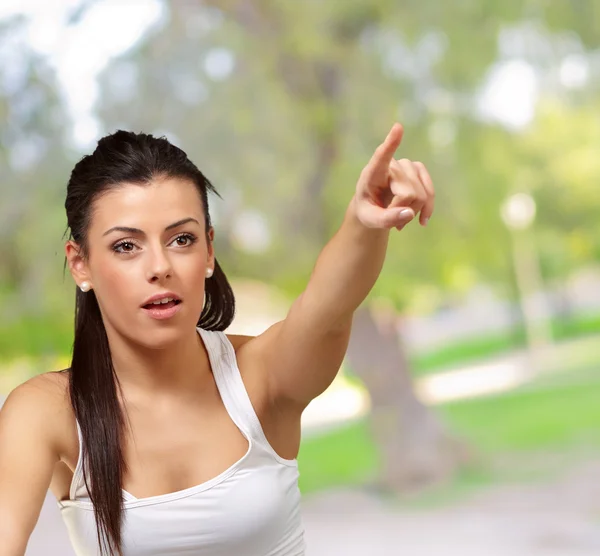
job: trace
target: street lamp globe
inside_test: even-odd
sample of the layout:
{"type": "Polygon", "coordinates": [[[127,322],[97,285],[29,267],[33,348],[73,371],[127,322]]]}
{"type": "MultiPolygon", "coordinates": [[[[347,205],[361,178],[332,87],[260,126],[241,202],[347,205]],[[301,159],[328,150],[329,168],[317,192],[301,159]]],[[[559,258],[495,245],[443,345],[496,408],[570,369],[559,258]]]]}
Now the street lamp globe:
{"type": "Polygon", "coordinates": [[[536,203],[532,196],[526,193],[518,193],[511,196],[502,204],[501,211],[501,216],[506,226],[512,229],[519,230],[525,229],[529,227],[535,219],[536,211],[536,203]]]}

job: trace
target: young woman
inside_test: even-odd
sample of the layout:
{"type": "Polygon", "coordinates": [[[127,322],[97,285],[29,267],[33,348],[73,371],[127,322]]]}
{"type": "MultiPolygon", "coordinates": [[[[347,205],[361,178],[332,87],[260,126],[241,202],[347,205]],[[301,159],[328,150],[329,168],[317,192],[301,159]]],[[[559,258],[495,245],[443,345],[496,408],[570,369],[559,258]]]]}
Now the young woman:
{"type": "Polygon", "coordinates": [[[432,214],[434,194],[431,179],[422,163],[392,158],[402,138],[402,127],[396,123],[362,172],[340,229],[321,252],[308,284],[285,318],[257,337],[224,334],[234,315],[234,294],[215,256],[207,193],[214,188],[183,151],[161,138],[119,131],[100,140],[94,152],[77,163],[71,175],[65,204],[70,235],[65,247],[69,269],[77,285],[74,346],[70,369],[38,375],[10,393],[0,415],[0,556],[23,556],[48,488],[55,494],[77,555],[120,554],[124,556],[177,555],[295,556],[305,554],[296,457],[299,449],[301,413],[333,381],[347,349],[353,314],[375,283],[384,261],[390,229],[401,229],[419,213],[422,226],[432,214]]]}

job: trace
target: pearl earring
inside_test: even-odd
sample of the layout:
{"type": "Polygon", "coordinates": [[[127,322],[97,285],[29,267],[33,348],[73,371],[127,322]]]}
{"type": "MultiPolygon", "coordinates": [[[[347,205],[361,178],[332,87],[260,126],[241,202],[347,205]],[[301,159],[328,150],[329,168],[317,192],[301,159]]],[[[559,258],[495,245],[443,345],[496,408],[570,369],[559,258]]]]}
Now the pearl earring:
{"type": "Polygon", "coordinates": [[[211,268],[207,268],[206,271],[206,277],[208,278],[212,277],[213,273],[213,269],[211,268]]]}
{"type": "Polygon", "coordinates": [[[80,285],[80,287],[81,291],[86,292],[88,292],[89,291],[91,286],[90,286],[89,282],[85,281],[80,285]]]}

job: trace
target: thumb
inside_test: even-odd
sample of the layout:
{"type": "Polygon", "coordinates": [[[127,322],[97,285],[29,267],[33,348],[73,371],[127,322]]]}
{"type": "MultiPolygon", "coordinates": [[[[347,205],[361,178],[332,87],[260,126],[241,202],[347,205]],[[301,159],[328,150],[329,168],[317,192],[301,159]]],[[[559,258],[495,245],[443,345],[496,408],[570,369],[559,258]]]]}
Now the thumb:
{"type": "Polygon", "coordinates": [[[404,207],[402,207],[395,209],[389,209],[386,212],[392,211],[392,215],[389,217],[391,221],[390,227],[395,227],[400,230],[415,218],[415,213],[413,209],[404,207]]]}
{"type": "Polygon", "coordinates": [[[376,228],[390,229],[395,227],[401,229],[415,217],[415,212],[410,208],[404,207],[384,208],[374,204],[368,204],[362,206],[364,220],[369,223],[369,227],[376,228]]]}
{"type": "Polygon", "coordinates": [[[397,230],[401,230],[414,219],[416,215],[413,209],[409,208],[400,208],[396,216],[398,224],[393,224],[397,230]]]}

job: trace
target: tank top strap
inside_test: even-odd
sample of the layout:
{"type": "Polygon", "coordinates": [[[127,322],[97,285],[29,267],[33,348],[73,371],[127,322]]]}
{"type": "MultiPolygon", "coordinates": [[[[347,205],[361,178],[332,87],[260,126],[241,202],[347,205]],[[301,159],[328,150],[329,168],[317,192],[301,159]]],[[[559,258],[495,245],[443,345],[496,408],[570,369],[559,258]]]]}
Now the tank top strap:
{"type": "Polygon", "coordinates": [[[87,491],[83,474],[83,438],[81,429],[78,420],[75,418],[78,437],[79,451],[78,459],[71,483],[69,495],[70,500],[74,500],[89,499],[89,494],[87,491]]]}
{"type": "Polygon", "coordinates": [[[220,331],[208,331],[198,328],[200,334],[208,351],[215,381],[225,407],[235,424],[243,431],[250,435],[252,439],[270,450],[270,445],[267,440],[243,382],[237,363],[235,349],[225,333],[220,331]]]}

